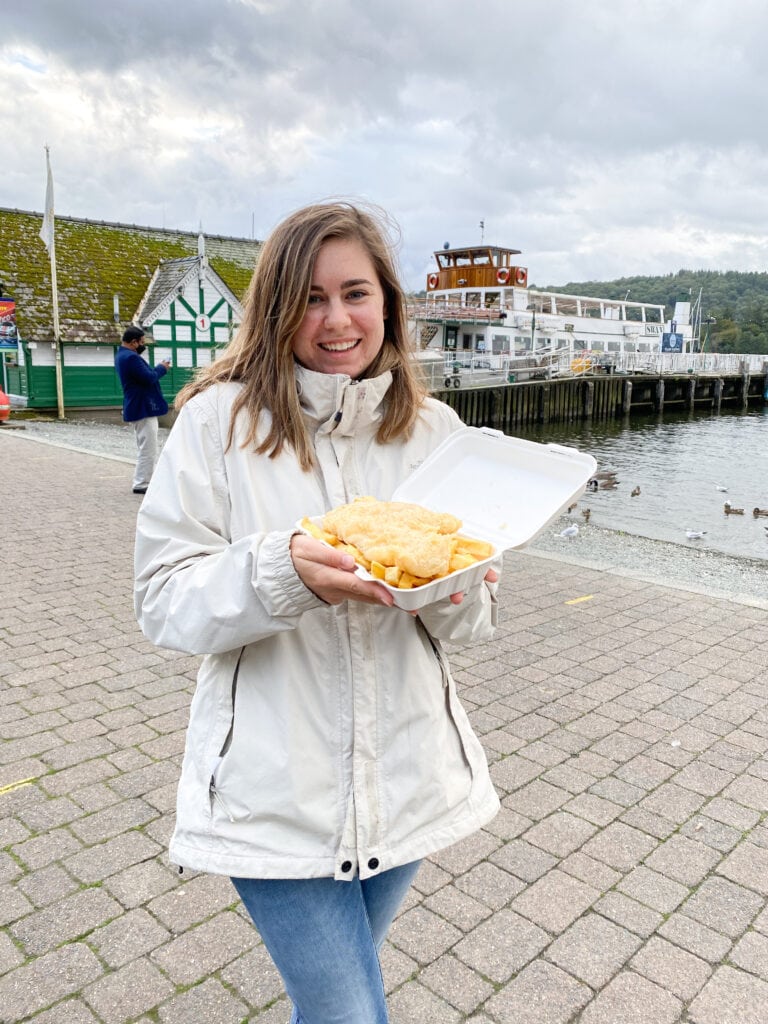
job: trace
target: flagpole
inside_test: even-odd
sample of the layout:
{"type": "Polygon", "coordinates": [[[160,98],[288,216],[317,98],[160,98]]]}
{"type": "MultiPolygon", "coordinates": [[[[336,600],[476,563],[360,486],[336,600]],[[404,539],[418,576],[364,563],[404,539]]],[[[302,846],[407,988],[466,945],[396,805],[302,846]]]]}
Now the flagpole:
{"type": "Polygon", "coordinates": [[[51,272],[52,302],[55,360],[55,372],[58,414],[59,419],[65,419],[61,338],[60,331],[55,246],[55,232],[53,182],[49,156],[49,148],[46,144],[45,149],[46,155],[47,177],[46,196],[44,217],[40,235],[49,251],[51,272]]]}

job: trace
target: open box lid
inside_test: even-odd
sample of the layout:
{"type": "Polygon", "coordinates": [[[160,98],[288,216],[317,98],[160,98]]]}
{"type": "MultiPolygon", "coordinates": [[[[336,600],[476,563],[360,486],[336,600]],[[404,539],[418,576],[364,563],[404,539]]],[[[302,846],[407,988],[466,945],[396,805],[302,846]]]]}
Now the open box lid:
{"type": "Polygon", "coordinates": [[[393,500],[412,502],[436,511],[449,512],[462,519],[462,533],[483,537],[500,549],[521,547],[530,542],[554,519],[585,491],[587,483],[597,470],[595,458],[573,448],[550,443],[544,444],[508,436],[490,428],[464,427],[447,437],[393,493],[393,500]]]}

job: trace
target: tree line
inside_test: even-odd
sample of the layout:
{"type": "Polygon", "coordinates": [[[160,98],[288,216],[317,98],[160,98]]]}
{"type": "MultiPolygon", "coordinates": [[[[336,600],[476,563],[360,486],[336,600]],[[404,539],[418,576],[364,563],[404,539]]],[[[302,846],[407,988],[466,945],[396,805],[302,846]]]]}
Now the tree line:
{"type": "Polygon", "coordinates": [[[701,340],[705,351],[761,354],[768,353],[768,272],[696,271],[682,269],[676,273],[662,276],[631,276],[612,281],[571,282],[557,286],[547,286],[544,290],[608,299],[623,299],[664,305],[667,319],[672,318],[676,301],[696,302],[701,291],[701,340]]]}

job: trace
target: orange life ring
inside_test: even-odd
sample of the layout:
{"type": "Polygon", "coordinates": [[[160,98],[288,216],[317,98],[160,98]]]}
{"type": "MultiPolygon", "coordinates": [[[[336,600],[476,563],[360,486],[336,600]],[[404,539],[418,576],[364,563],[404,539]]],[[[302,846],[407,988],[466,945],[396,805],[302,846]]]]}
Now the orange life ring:
{"type": "Polygon", "coordinates": [[[527,272],[525,268],[517,268],[515,278],[516,284],[523,286],[526,284],[527,278],[527,272]]]}
{"type": "Polygon", "coordinates": [[[509,269],[505,267],[502,267],[497,270],[496,278],[498,283],[505,284],[509,279],[510,274],[509,269]]]}
{"type": "Polygon", "coordinates": [[[437,287],[438,281],[438,275],[435,273],[431,273],[428,278],[428,284],[429,288],[433,289],[437,287]]]}

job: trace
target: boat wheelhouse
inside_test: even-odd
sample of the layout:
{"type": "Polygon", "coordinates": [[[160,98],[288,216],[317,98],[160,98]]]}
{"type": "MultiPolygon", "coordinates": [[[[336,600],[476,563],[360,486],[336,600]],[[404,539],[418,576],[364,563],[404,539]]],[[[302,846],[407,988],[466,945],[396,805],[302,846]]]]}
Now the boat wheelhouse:
{"type": "Polygon", "coordinates": [[[460,367],[496,370],[528,370],[527,376],[568,372],[581,372],[624,364],[641,366],[644,357],[654,357],[660,352],[690,352],[696,349],[700,302],[677,302],[672,320],[666,320],[664,305],[629,300],[629,292],[621,299],[599,298],[528,288],[528,268],[519,263],[520,250],[487,245],[445,249],[434,252],[437,269],[427,275],[425,298],[408,309],[419,349],[438,350],[460,367]]]}

